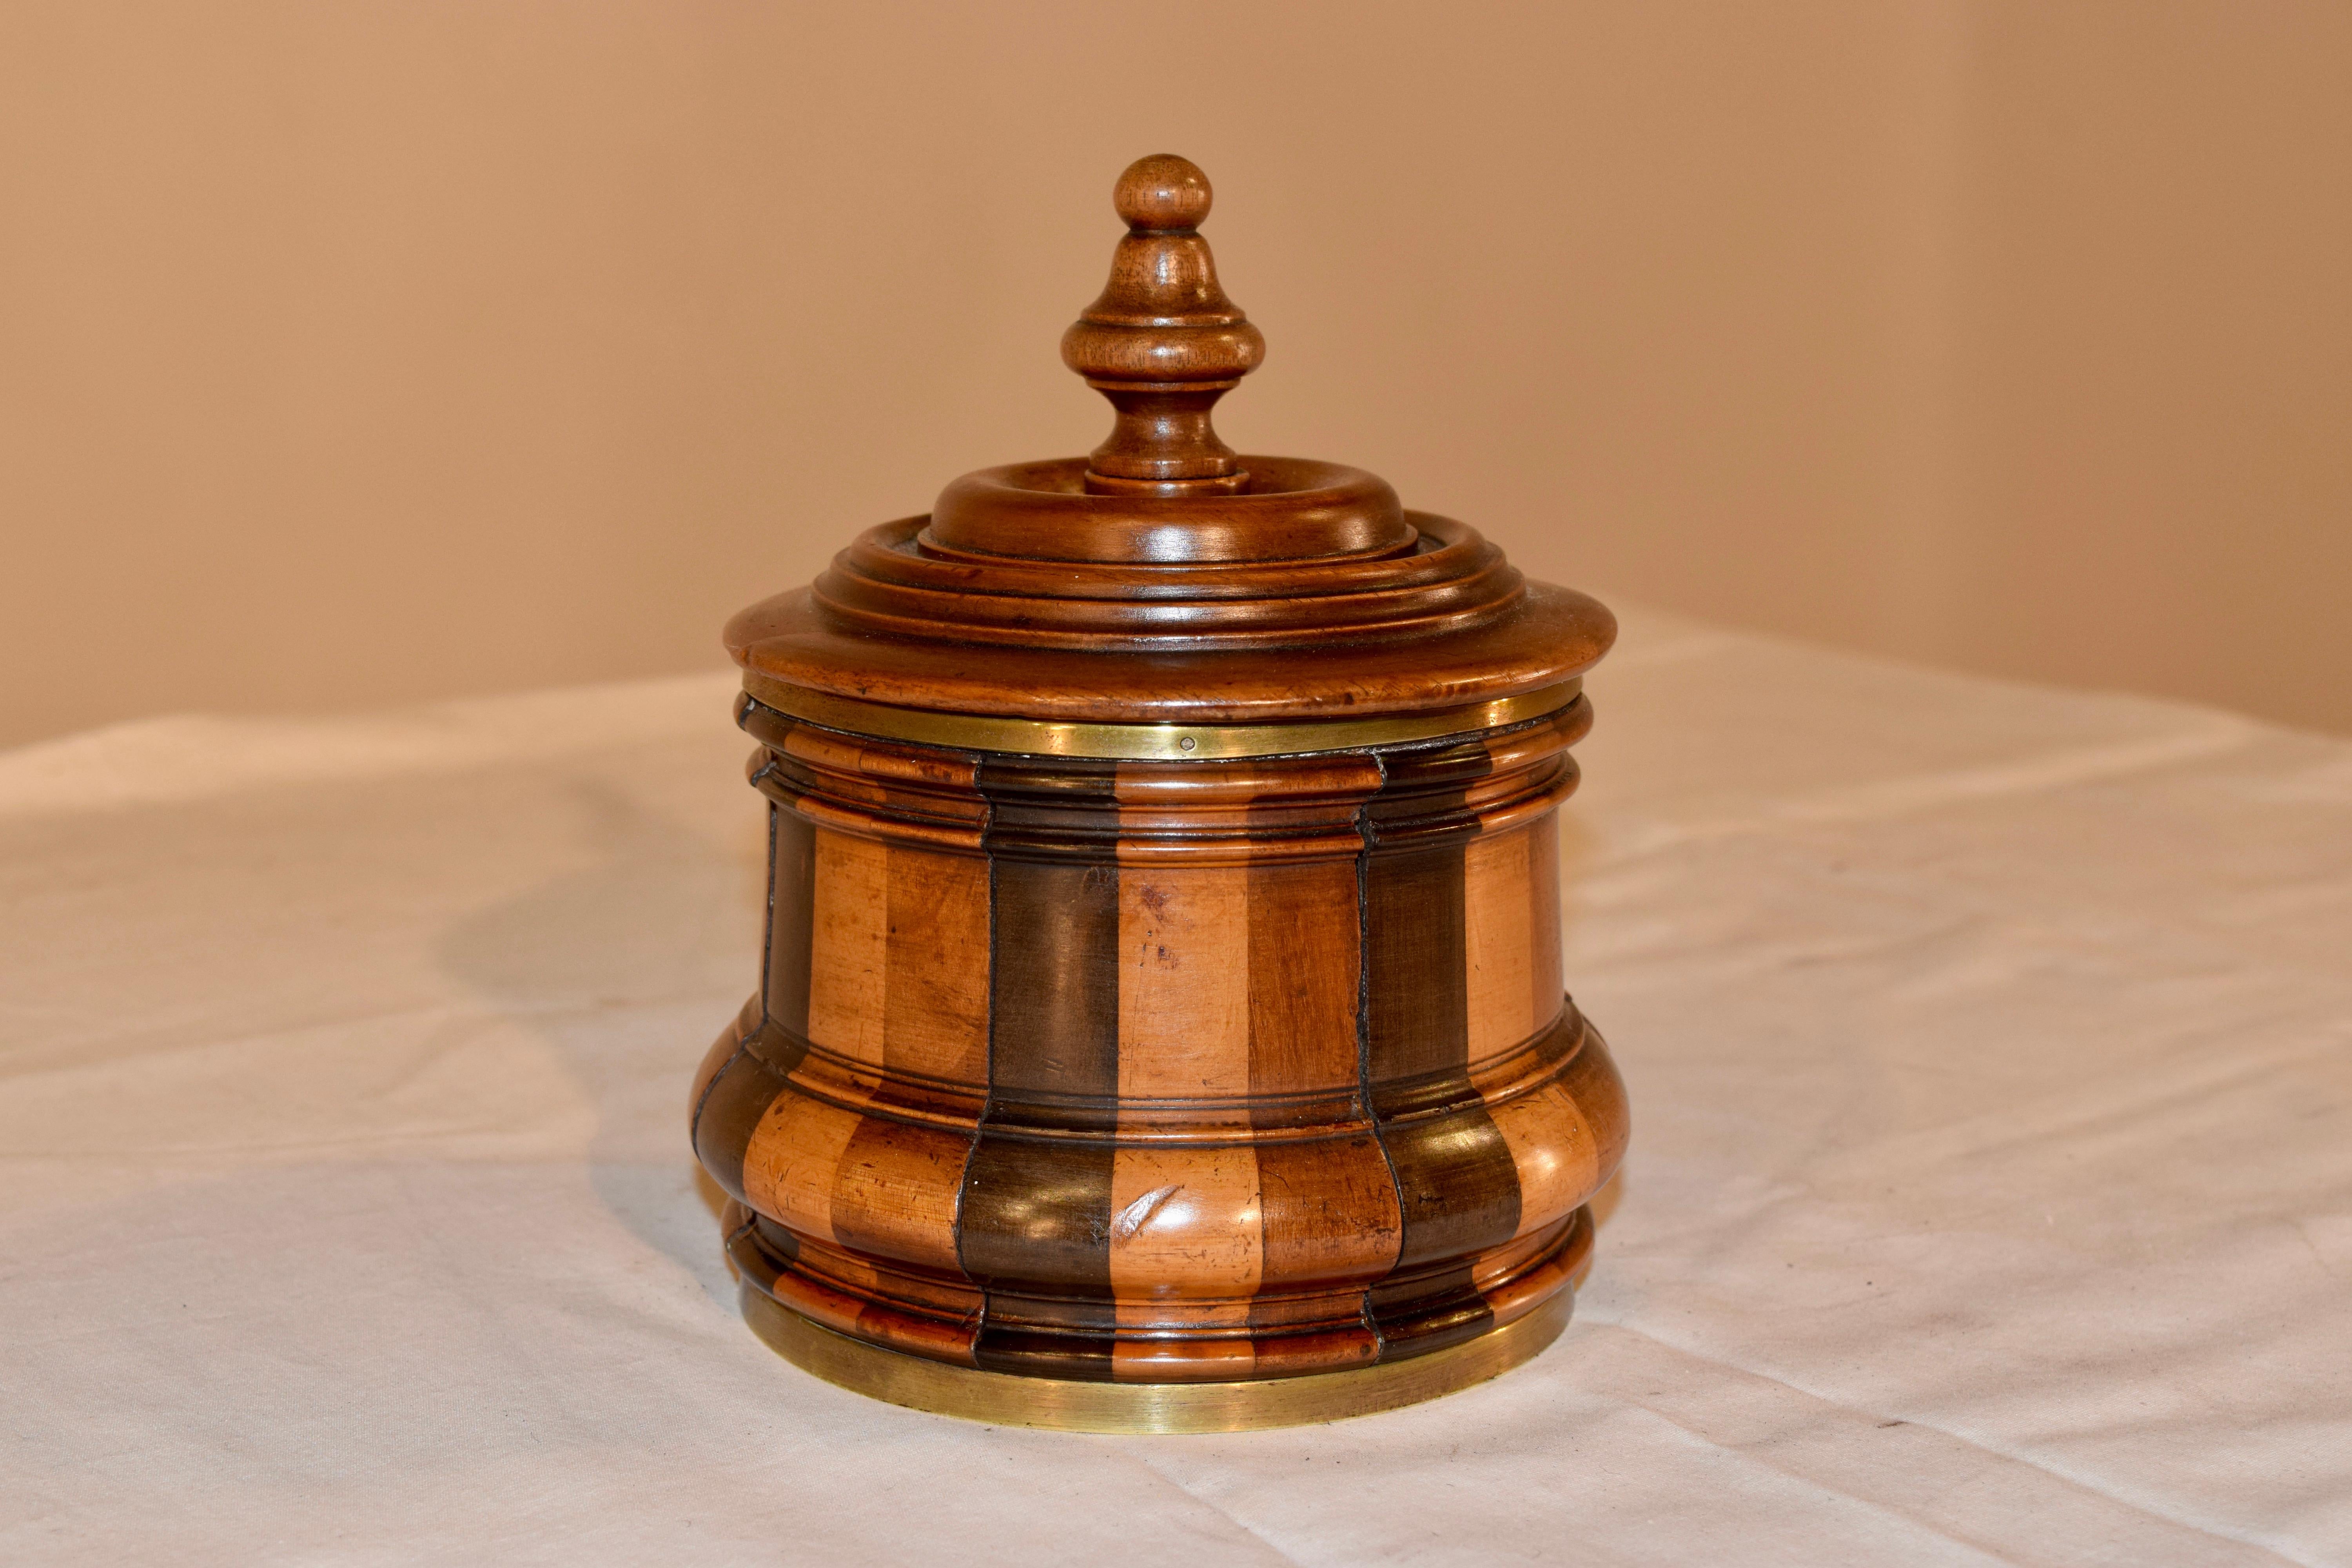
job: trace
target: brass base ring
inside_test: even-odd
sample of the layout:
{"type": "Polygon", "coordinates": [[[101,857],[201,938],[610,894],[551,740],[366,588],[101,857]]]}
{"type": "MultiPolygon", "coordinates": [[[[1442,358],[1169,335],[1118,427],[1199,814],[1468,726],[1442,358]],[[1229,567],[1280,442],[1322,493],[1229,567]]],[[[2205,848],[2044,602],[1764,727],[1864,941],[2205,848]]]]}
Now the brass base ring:
{"type": "Polygon", "coordinates": [[[1572,1311],[1573,1289],[1566,1287],[1524,1316],[1474,1340],[1412,1359],[1340,1371],[1281,1378],[1192,1384],[1126,1384],[1028,1377],[947,1363],[887,1350],[844,1336],[781,1306],[746,1278],[740,1286],[744,1318],[756,1335],[787,1361],[828,1383],[895,1405],[995,1425],[1112,1434],[1171,1434],[1243,1431],[1328,1422],[1419,1403],[1486,1381],[1535,1356],[1561,1333],[1572,1311]]]}

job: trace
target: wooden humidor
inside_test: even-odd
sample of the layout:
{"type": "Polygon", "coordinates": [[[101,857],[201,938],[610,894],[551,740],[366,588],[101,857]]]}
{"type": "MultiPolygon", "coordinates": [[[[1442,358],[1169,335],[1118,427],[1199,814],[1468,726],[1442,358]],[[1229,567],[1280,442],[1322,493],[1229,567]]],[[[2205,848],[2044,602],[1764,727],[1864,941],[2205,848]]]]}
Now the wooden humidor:
{"type": "Polygon", "coordinates": [[[1579,679],[1608,648],[1614,622],[1591,597],[1522,579],[1472,528],[1404,508],[1379,478],[1332,463],[1234,455],[1213,434],[1210,406],[1260,362],[1263,339],[1222,291],[1199,226],[1211,191],[1192,164],[1164,155],[1131,165],[1114,194],[1127,225],[1106,290],[1064,337],[1064,359],[1115,405],[1113,435],[1089,458],[1013,464],[954,480],[929,513],[869,530],[812,586],[759,603],[730,624],[754,784],[771,802],[770,924],[759,990],[709,1052],[690,1096],[695,1152],[731,1199],[723,1226],[751,1322],[774,1347],[823,1377],[901,1403],[1008,1423],[1118,1430],[1223,1429],[1331,1418],[1433,1396],[1525,1360],[1558,1332],[1592,1250],[1589,1204],[1626,1143],[1625,1095],[1600,1037],[1562,994],[1555,812],[1578,778],[1569,749],[1590,723],[1579,679]]]}

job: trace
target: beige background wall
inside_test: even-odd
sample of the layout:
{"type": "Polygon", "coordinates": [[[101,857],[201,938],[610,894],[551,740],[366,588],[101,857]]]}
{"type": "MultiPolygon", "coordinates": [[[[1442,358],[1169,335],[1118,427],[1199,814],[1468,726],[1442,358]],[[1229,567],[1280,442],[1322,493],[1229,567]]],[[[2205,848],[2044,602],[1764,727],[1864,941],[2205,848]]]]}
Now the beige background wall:
{"type": "Polygon", "coordinates": [[[1166,148],[1202,161],[1220,191],[1209,233],[1271,356],[1220,418],[1235,445],[1366,463],[1423,506],[1473,519],[1544,574],[1734,623],[1998,672],[2168,692],[2352,730],[2352,4],[2274,0],[1431,5],[846,5],[460,0],[178,5],[25,0],[0,9],[0,742],[165,709],[305,709],[718,666],[716,626],[741,601],[808,577],[854,528],[914,510],[962,468],[1090,447],[1106,417],[1055,356],[1058,331],[1097,288],[1116,231],[1107,188],[1130,156],[1166,148]]]}

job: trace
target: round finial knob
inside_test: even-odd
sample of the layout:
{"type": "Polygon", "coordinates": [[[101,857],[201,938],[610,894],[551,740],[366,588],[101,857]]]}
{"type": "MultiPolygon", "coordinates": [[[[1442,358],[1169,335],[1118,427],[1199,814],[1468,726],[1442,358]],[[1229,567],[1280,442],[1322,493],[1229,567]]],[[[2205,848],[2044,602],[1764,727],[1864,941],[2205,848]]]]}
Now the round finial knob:
{"type": "Polygon", "coordinates": [[[1210,212],[1213,193],[1206,177],[1195,164],[1180,156],[1162,153],[1137,160],[1122,173],[1114,189],[1114,206],[1120,216],[1135,233],[1163,233],[1195,229],[1210,212]]]}
{"type": "Polygon", "coordinates": [[[1223,291],[1208,244],[1194,229],[1210,209],[1213,191],[1205,175],[1187,159],[1158,153],[1129,164],[1114,188],[1114,206],[1130,228],[1115,251],[1109,280],[1102,293],[1064,335],[1064,362],[1111,401],[1118,415],[1111,437],[1091,455],[1085,483],[1095,491],[1229,492],[1245,489],[1249,477],[1211,426],[1211,406],[1264,358],[1264,337],[1223,291]]]}

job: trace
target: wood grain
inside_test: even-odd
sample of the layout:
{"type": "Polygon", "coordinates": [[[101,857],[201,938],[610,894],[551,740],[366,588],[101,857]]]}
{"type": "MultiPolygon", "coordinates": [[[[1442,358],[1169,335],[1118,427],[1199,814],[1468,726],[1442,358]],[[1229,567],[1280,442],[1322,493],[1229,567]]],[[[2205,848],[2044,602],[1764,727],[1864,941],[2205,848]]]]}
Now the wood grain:
{"type": "Polygon", "coordinates": [[[886,1063],[892,1073],[983,1087],[988,1079],[990,940],[990,868],[983,858],[893,847],[887,886],[886,983],[882,1023],[886,1063]]]}
{"type": "Polygon", "coordinates": [[[856,1079],[868,1089],[879,1083],[883,1068],[888,946],[888,848],[883,844],[825,828],[816,830],[807,1034],[812,1043],[866,1069],[856,1079]]]}

